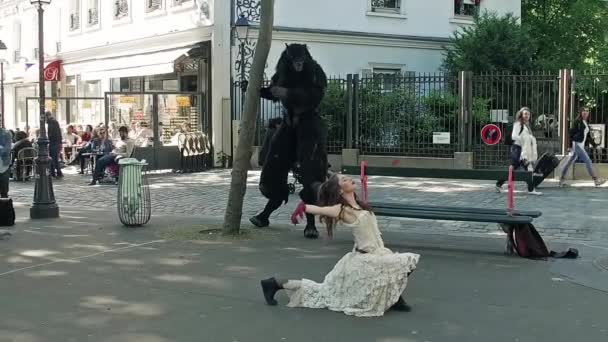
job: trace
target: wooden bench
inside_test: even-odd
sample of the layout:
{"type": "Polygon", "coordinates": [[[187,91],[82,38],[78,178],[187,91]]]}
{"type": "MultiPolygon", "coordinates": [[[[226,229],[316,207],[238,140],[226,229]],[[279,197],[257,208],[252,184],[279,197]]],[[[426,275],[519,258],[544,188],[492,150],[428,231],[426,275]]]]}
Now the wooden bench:
{"type": "MultiPolygon", "coordinates": [[[[506,179],[508,172],[507,168],[499,169],[442,169],[420,168],[410,168],[388,167],[366,166],[366,175],[371,176],[410,177],[421,178],[440,178],[463,179],[491,180],[506,179]]],[[[533,173],[529,171],[518,170],[513,172],[514,177],[514,181],[520,181],[527,182],[531,181],[533,177],[533,173]]],[[[360,166],[342,166],[342,173],[356,175],[360,173],[360,166]]]]}
{"type": "MultiPolygon", "coordinates": [[[[380,202],[370,202],[369,204],[374,210],[381,209],[416,210],[414,211],[429,212],[442,212],[465,213],[496,215],[501,215],[506,214],[506,209],[473,208],[442,206],[415,205],[398,203],[380,202]]],[[[510,215],[517,216],[528,216],[532,218],[537,218],[543,214],[538,211],[524,211],[514,210],[510,215]]]]}

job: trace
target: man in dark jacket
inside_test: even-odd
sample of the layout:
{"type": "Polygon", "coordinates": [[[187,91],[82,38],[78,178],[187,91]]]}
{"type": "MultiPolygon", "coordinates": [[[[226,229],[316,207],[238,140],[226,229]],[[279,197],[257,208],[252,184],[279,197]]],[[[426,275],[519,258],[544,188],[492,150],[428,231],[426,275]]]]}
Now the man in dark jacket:
{"type": "Polygon", "coordinates": [[[60,126],[59,124],[51,114],[48,110],[46,113],[47,123],[47,130],[49,142],[49,155],[51,159],[50,172],[50,176],[59,178],[63,177],[59,161],[59,157],[62,146],[62,141],[63,139],[60,126]]]}

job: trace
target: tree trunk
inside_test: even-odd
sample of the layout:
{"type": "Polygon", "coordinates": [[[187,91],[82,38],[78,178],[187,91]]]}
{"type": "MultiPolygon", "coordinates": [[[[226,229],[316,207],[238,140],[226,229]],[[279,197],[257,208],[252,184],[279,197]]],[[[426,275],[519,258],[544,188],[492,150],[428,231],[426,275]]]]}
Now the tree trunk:
{"type": "Polygon", "coordinates": [[[250,72],[248,85],[246,93],[239,138],[232,171],[232,176],[223,229],[224,233],[239,234],[244,197],[246,192],[247,174],[250,167],[259,100],[259,94],[262,84],[264,71],[272,40],[272,34],[274,14],[274,0],[261,0],[261,14],[258,39],[250,72]]]}

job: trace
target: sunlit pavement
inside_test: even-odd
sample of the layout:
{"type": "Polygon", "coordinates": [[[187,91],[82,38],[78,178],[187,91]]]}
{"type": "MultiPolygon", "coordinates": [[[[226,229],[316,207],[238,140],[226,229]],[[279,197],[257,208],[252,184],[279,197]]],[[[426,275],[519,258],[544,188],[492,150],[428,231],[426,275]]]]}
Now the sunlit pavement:
{"type": "MultiPolygon", "coordinates": [[[[608,187],[594,188],[591,181],[578,182],[567,188],[558,188],[556,182],[548,179],[539,190],[543,192],[543,196],[527,195],[524,184],[517,184],[515,203],[516,208],[542,211],[543,215],[534,221],[536,227],[546,239],[560,241],[580,241],[588,243],[608,243],[608,187]]],[[[496,193],[492,182],[484,181],[375,177],[369,177],[370,201],[395,201],[418,204],[506,208],[507,201],[505,193],[496,193]]],[[[151,187],[153,214],[158,215],[174,214],[184,216],[223,217],[225,209],[230,180],[230,172],[226,170],[192,174],[151,174],[149,178],[151,187]]],[[[65,178],[54,183],[56,197],[62,211],[83,208],[115,208],[117,187],[112,185],[88,186],[90,176],[76,175],[73,169],[67,169],[65,178]]],[[[379,222],[383,230],[459,236],[494,236],[502,234],[495,224],[443,221],[425,221],[380,217],[379,222]]],[[[264,208],[265,200],[257,189],[260,171],[251,171],[249,178],[244,208],[244,219],[264,208]]],[[[33,197],[33,183],[11,182],[11,196],[22,205],[30,205],[33,197]]],[[[297,194],[292,196],[288,204],[276,212],[271,219],[272,224],[287,223],[291,212],[299,200],[297,194]]]]}
{"type": "MultiPolygon", "coordinates": [[[[279,296],[279,307],[264,305],[258,281],[269,276],[321,280],[341,256],[353,248],[349,231],[339,230],[334,240],[321,239],[313,241],[303,238],[300,229],[283,224],[262,230],[253,230],[243,239],[218,238],[198,232],[204,227],[216,227],[222,218],[164,214],[153,217],[149,224],[139,228],[127,228],[119,224],[114,209],[91,205],[70,207],[62,200],[61,219],[35,221],[27,220],[28,206],[17,203],[18,222],[11,239],[0,241],[0,342],[79,341],[122,342],[345,341],[411,342],[442,341],[458,342],[557,341],[607,341],[608,319],[604,311],[608,304],[608,275],[594,264],[608,254],[604,249],[581,245],[552,243],[553,248],[576,247],[581,248],[581,259],[534,261],[502,255],[503,241],[495,238],[419,234],[388,231],[382,234],[389,248],[421,254],[421,260],[409,283],[405,297],[414,310],[409,313],[390,312],[380,318],[356,318],[324,310],[287,308],[285,294],[279,296]]],[[[107,200],[113,199],[110,188],[91,189],[98,196],[107,192],[107,200]]],[[[206,175],[217,183],[220,175],[206,175]]],[[[89,188],[72,187],[77,192],[89,188]]]]}

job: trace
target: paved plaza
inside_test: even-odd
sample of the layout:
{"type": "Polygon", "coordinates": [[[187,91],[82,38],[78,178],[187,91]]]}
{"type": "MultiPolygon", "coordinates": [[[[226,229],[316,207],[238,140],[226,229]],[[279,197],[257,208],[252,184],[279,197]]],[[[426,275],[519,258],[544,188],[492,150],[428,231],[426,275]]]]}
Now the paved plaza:
{"type": "MultiPolygon", "coordinates": [[[[296,196],[274,218],[271,228],[251,229],[246,218],[264,204],[256,189],[258,172],[251,172],[245,209],[245,235],[239,238],[220,237],[213,229],[220,227],[230,179],[228,170],[185,175],[155,174],[150,176],[154,214],[149,224],[139,228],[126,228],[119,223],[115,209],[116,185],[87,186],[88,177],[66,173],[65,179],[55,182],[55,193],[61,209],[61,218],[35,221],[28,218],[33,183],[11,183],[18,219],[11,238],[0,242],[0,342],[253,342],[262,341],[463,342],[519,342],[604,341],[608,340],[608,270],[608,244],[605,221],[606,188],[594,189],[588,181],[563,190],[548,182],[540,198],[517,192],[516,206],[543,211],[538,224],[551,247],[558,250],[573,246],[582,252],[577,260],[556,259],[535,261],[502,255],[504,241],[495,226],[446,222],[382,219],[383,238],[390,249],[421,254],[421,260],[406,289],[405,298],[414,310],[409,313],[389,312],[382,318],[356,318],[324,310],[286,308],[286,295],[280,294],[277,308],[264,305],[258,280],[271,276],[321,281],[339,258],[352,249],[351,233],[340,228],[332,241],[322,234],[319,240],[304,239],[301,226],[287,225],[287,217],[298,200],[296,196]]],[[[505,207],[505,195],[495,193],[491,182],[407,179],[370,177],[370,194],[373,199],[436,204],[505,207]]]]}
{"type": "MultiPolygon", "coordinates": [[[[537,228],[547,239],[570,241],[608,242],[608,187],[595,188],[590,181],[577,181],[567,188],[558,188],[555,181],[547,180],[539,190],[543,192],[543,196],[527,195],[524,184],[517,184],[515,203],[517,209],[540,210],[544,215],[534,221],[537,228]]],[[[496,193],[492,182],[484,181],[379,177],[369,177],[369,196],[371,201],[393,201],[416,204],[505,208],[507,203],[506,193],[496,193]]],[[[230,183],[230,172],[226,170],[190,174],[149,174],[153,214],[175,214],[208,217],[223,217],[230,183]]],[[[88,186],[89,177],[75,174],[67,170],[65,179],[54,182],[57,201],[62,209],[83,207],[87,208],[116,208],[116,186],[108,185],[88,186]]],[[[383,230],[435,234],[479,236],[491,236],[500,233],[496,224],[442,221],[426,221],[380,217],[379,222],[383,230]]],[[[257,189],[260,171],[251,171],[249,177],[243,217],[247,218],[263,208],[265,201],[257,189]]],[[[11,182],[11,195],[18,202],[30,204],[33,197],[33,183],[21,183],[11,182]]],[[[293,194],[288,204],[276,212],[271,219],[271,223],[286,223],[290,214],[300,199],[293,194]]]]}

